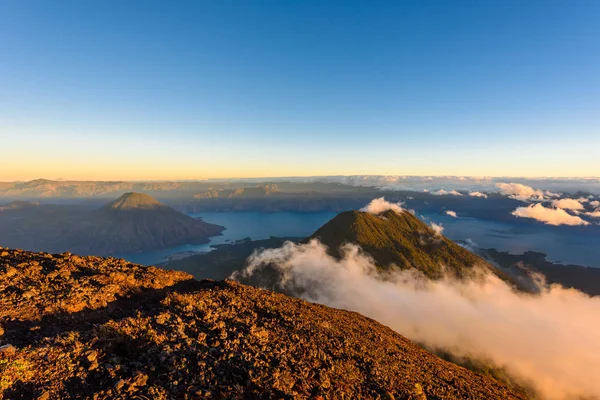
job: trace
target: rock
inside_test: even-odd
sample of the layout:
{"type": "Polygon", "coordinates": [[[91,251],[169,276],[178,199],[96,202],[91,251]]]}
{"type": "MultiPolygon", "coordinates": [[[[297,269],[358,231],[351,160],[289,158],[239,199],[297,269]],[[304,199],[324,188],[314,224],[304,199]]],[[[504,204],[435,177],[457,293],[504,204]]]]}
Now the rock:
{"type": "Polygon", "coordinates": [[[114,388],[117,390],[120,390],[125,386],[126,382],[124,379],[121,379],[114,384],[114,388]]]}
{"type": "Polygon", "coordinates": [[[414,389],[409,399],[412,400],[427,400],[427,398],[424,392],[421,384],[417,383],[416,383],[414,387],[414,389]]]}
{"type": "Polygon", "coordinates": [[[16,353],[16,348],[11,344],[6,344],[1,346],[0,347],[0,354],[4,356],[12,355],[12,354],[16,353]]]}
{"type": "Polygon", "coordinates": [[[133,379],[133,380],[132,384],[138,387],[141,387],[146,386],[147,381],[148,379],[148,375],[145,374],[140,372],[137,372],[133,379]]]}
{"type": "Polygon", "coordinates": [[[99,366],[99,365],[98,361],[94,360],[96,361],[91,362],[88,367],[88,370],[92,371],[97,369],[99,366]]]}
{"type": "Polygon", "coordinates": [[[99,367],[98,356],[96,351],[95,350],[91,350],[86,352],[85,352],[82,357],[83,357],[83,365],[87,367],[88,370],[92,371],[98,368],[99,367]]]}
{"type": "Polygon", "coordinates": [[[93,350],[92,350],[85,353],[84,356],[87,361],[91,363],[97,360],[97,352],[93,350]]]}
{"type": "Polygon", "coordinates": [[[10,266],[6,268],[6,272],[5,273],[6,277],[10,277],[9,278],[16,275],[18,271],[17,269],[11,266],[10,266]]]}
{"type": "Polygon", "coordinates": [[[50,397],[50,393],[46,391],[45,390],[42,394],[37,397],[37,400],[48,400],[50,397]]]}

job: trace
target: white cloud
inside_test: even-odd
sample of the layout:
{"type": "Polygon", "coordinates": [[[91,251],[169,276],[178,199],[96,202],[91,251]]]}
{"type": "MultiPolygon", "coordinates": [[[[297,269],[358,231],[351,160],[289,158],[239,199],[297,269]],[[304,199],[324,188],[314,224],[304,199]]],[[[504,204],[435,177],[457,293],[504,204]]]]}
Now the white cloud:
{"type": "Polygon", "coordinates": [[[389,210],[393,210],[395,212],[399,214],[403,212],[402,203],[393,203],[386,201],[384,197],[374,199],[367,205],[360,210],[371,213],[377,215],[389,210]]]}
{"type": "Polygon", "coordinates": [[[487,198],[487,194],[478,191],[474,191],[469,193],[469,196],[476,197],[480,197],[487,198]]]}
{"type": "Polygon", "coordinates": [[[521,201],[542,201],[550,197],[557,197],[558,195],[554,193],[548,191],[544,191],[537,189],[518,183],[497,183],[496,186],[500,189],[500,193],[521,201]]]}
{"type": "Polygon", "coordinates": [[[562,209],[546,208],[540,203],[526,207],[519,207],[512,212],[512,215],[523,218],[531,218],[545,223],[549,225],[589,225],[589,222],[586,221],[577,216],[571,215],[562,209]]]}
{"type": "Polygon", "coordinates": [[[436,235],[439,236],[440,236],[443,234],[444,228],[442,224],[436,224],[435,222],[431,222],[430,227],[434,230],[436,235]]]}
{"type": "Polygon", "coordinates": [[[452,217],[457,218],[457,213],[454,211],[448,210],[444,212],[446,213],[446,214],[452,217]]]}
{"type": "Polygon", "coordinates": [[[589,203],[592,207],[596,208],[600,207],[600,201],[594,200],[596,201],[592,201],[589,203]]]}
{"type": "Polygon", "coordinates": [[[315,240],[307,244],[299,245],[287,242],[282,248],[265,250],[250,256],[247,268],[236,277],[248,276],[258,273],[267,265],[274,267],[281,277],[275,285],[307,300],[354,311],[375,319],[413,340],[432,348],[444,349],[458,355],[492,360],[512,374],[531,382],[543,398],[552,400],[573,399],[581,397],[600,397],[600,356],[600,323],[597,317],[600,313],[600,297],[591,297],[572,289],[568,290],[558,286],[543,288],[539,295],[518,293],[495,276],[487,276],[479,281],[459,281],[448,278],[437,281],[428,281],[414,271],[379,271],[371,260],[355,246],[345,246],[341,261],[328,256],[326,247],[315,240]]]}
{"type": "Polygon", "coordinates": [[[459,192],[455,190],[451,190],[439,189],[441,190],[431,192],[432,195],[440,196],[441,195],[450,195],[461,196],[463,195],[459,192]]]}
{"type": "Polygon", "coordinates": [[[588,212],[584,213],[584,214],[594,218],[600,218],[600,208],[590,212],[588,212]]]}
{"type": "Polygon", "coordinates": [[[579,200],[572,199],[568,198],[563,199],[555,200],[552,201],[552,205],[557,208],[567,209],[572,210],[582,210],[585,208],[584,207],[579,200]]]}

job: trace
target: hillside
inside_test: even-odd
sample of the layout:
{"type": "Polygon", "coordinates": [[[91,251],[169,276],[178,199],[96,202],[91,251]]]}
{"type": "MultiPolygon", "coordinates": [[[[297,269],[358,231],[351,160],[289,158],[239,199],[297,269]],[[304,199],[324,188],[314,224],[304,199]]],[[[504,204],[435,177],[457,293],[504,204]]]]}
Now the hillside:
{"type": "Polygon", "coordinates": [[[228,281],[196,281],[184,273],[134,265],[120,259],[37,253],[0,248],[0,398],[9,399],[93,397],[97,399],[238,398],[312,398],[463,399],[522,399],[526,397],[491,379],[442,360],[379,323],[355,313],[334,309],[228,281]]]}
{"type": "Polygon", "coordinates": [[[366,253],[370,254],[380,267],[385,268],[392,264],[404,269],[411,268],[418,269],[431,278],[439,278],[446,271],[460,277],[467,276],[473,272],[473,266],[480,266],[489,269],[501,277],[505,278],[504,274],[478,256],[470,252],[442,235],[437,235],[433,229],[408,211],[403,211],[399,214],[390,210],[379,215],[358,211],[350,211],[341,213],[315,232],[311,237],[318,239],[328,247],[333,255],[339,256],[339,247],[346,243],[358,244],[366,253]]]}

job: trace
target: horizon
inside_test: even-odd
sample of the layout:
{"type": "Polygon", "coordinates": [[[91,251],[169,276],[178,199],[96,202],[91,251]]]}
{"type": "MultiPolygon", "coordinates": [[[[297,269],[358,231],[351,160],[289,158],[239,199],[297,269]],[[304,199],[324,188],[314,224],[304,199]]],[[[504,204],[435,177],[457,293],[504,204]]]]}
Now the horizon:
{"type": "Polygon", "coordinates": [[[0,4],[0,50],[9,57],[0,67],[0,133],[7,150],[0,160],[0,180],[30,180],[41,175],[74,180],[161,180],[254,178],[272,176],[389,175],[433,176],[444,175],[524,176],[600,176],[597,150],[600,146],[600,78],[599,27],[600,2],[580,1],[575,8],[557,1],[446,4],[430,2],[416,4],[343,2],[260,2],[185,2],[178,8],[167,2],[64,2],[8,2],[0,4]]]}
{"type": "Polygon", "coordinates": [[[0,178],[0,182],[5,183],[23,183],[37,181],[64,182],[132,182],[194,182],[217,181],[271,180],[272,179],[279,180],[292,179],[290,180],[305,179],[317,179],[328,179],[357,177],[364,178],[439,178],[463,180],[482,180],[505,179],[540,180],[600,180],[600,176],[514,176],[506,175],[502,176],[452,175],[400,175],[360,174],[355,175],[309,175],[287,176],[257,176],[237,177],[237,176],[218,178],[214,177],[201,178],[143,179],[82,179],[60,178],[48,178],[40,177],[28,179],[14,180],[4,180],[0,178]]]}

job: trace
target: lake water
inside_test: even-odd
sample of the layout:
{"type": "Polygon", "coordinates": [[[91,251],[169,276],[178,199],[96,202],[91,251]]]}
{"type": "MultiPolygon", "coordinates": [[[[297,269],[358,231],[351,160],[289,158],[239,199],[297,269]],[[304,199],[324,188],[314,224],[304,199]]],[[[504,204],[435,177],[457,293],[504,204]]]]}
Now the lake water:
{"type": "Polygon", "coordinates": [[[520,254],[529,250],[546,253],[549,261],[566,264],[575,264],[600,268],[600,238],[589,229],[566,229],[548,225],[536,224],[514,224],[502,221],[482,220],[474,218],[464,217],[455,218],[445,215],[421,215],[421,218],[428,222],[432,221],[443,225],[444,229],[443,234],[453,240],[472,240],[479,248],[494,248],[516,254],[520,254]]]}
{"type": "Polygon", "coordinates": [[[210,251],[210,245],[221,244],[242,239],[249,237],[254,240],[265,239],[271,236],[280,237],[308,237],[337,214],[333,212],[301,213],[287,212],[270,213],[257,212],[209,212],[205,213],[189,214],[195,218],[200,218],[206,222],[217,224],[226,228],[220,236],[211,237],[209,243],[198,245],[185,245],[157,251],[118,255],[132,262],[147,265],[157,264],[166,260],[166,258],[176,253],[191,251],[198,252],[210,251]]]}
{"type": "MultiPolygon", "coordinates": [[[[600,239],[595,235],[585,234],[586,230],[570,231],[540,224],[518,225],[501,221],[481,220],[473,218],[454,218],[449,216],[436,214],[419,215],[427,222],[443,223],[445,235],[454,240],[471,240],[481,248],[495,248],[513,253],[521,253],[530,250],[546,253],[550,261],[600,267],[600,239]]],[[[212,244],[220,244],[249,237],[254,240],[267,238],[271,236],[280,237],[307,237],[337,214],[332,212],[306,213],[281,212],[277,213],[249,212],[227,212],[225,213],[206,213],[190,214],[196,218],[201,218],[205,221],[227,227],[221,236],[211,237],[210,243],[199,245],[185,245],[158,251],[120,255],[120,256],[133,262],[148,265],[160,263],[173,254],[187,251],[202,252],[209,251],[212,244]]]]}

